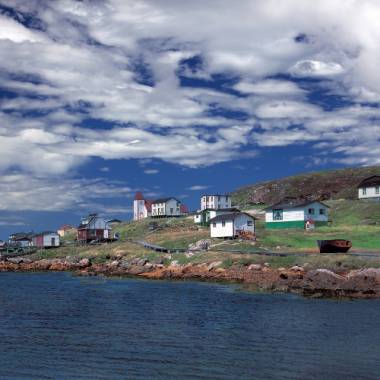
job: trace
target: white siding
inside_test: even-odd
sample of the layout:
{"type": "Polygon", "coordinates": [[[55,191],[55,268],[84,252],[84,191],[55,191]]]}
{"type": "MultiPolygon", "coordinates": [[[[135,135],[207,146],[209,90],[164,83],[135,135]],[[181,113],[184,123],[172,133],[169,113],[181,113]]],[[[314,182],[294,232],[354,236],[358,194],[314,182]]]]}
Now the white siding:
{"type": "Polygon", "coordinates": [[[231,196],[225,195],[207,195],[201,197],[201,210],[203,210],[209,208],[216,209],[227,208],[231,208],[231,196]]]}
{"type": "Polygon", "coordinates": [[[327,222],[328,218],[329,208],[318,202],[314,202],[302,208],[283,208],[283,220],[273,220],[273,210],[266,211],[265,218],[266,222],[276,222],[299,221],[305,221],[310,219],[316,221],[320,221],[327,222]],[[310,209],[314,209],[314,213],[309,213],[310,209]],[[324,214],[320,214],[320,209],[324,210],[324,214]]]}
{"type": "Polygon", "coordinates": [[[236,236],[237,232],[237,231],[242,230],[244,231],[255,232],[255,220],[247,215],[243,214],[235,218],[234,225],[234,232],[236,236]],[[252,225],[248,225],[248,222],[251,222],[252,225]]]}
{"type": "Polygon", "coordinates": [[[180,202],[173,198],[165,202],[152,204],[152,216],[179,216],[181,215],[180,210],[180,202]]]}
{"type": "Polygon", "coordinates": [[[266,211],[266,215],[265,216],[266,222],[274,222],[295,221],[301,221],[305,220],[304,211],[304,209],[296,208],[293,208],[289,209],[283,209],[283,219],[281,220],[273,220],[273,210],[270,210],[266,211]]]}
{"type": "Polygon", "coordinates": [[[45,234],[43,237],[43,246],[46,247],[58,247],[60,244],[60,238],[58,234],[53,233],[51,234],[45,234]],[[54,242],[53,240],[54,238],[54,242]]]}
{"type": "Polygon", "coordinates": [[[134,220],[138,220],[143,219],[148,217],[148,213],[145,205],[145,201],[143,200],[134,200],[134,205],[133,203],[134,209],[134,220]]]}
{"type": "Polygon", "coordinates": [[[210,233],[211,237],[216,237],[214,238],[221,237],[233,237],[234,235],[233,221],[231,220],[227,220],[226,219],[224,227],[222,221],[219,221],[215,223],[211,223],[210,226],[210,233]]]}
{"type": "Polygon", "coordinates": [[[373,187],[359,188],[358,191],[358,198],[361,199],[380,198],[380,188],[378,185],[377,187],[373,187]]]}

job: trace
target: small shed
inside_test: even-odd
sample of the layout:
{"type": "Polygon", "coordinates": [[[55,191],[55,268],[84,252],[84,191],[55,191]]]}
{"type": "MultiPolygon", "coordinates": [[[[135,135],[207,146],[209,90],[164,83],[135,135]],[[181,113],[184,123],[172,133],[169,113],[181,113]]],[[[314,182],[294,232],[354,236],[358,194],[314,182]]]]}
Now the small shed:
{"type": "Polygon", "coordinates": [[[32,242],[34,234],[33,232],[26,233],[22,232],[18,233],[10,234],[9,239],[9,245],[12,246],[24,247],[28,247],[32,246],[33,242],[32,242]]]}
{"type": "Polygon", "coordinates": [[[366,199],[371,200],[380,201],[380,175],[375,175],[362,180],[361,182],[358,186],[358,198],[361,199],[366,199]]]}
{"type": "Polygon", "coordinates": [[[35,234],[33,237],[33,246],[40,248],[52,248],[59,247],[60,245],[60,236],[57,232],[51,231],[43,231],[43,232],[35,234]]]}
{"type": "Polygon", "coordinates": [[[255,235],[255,218],[248,213],[240,212],[232,212],[218,215],[211,219],[210,220],[210,233],[211,237],[220,238],[235,238],[242,237],[246,238],[250,236],[252,240],[255,235]]]}

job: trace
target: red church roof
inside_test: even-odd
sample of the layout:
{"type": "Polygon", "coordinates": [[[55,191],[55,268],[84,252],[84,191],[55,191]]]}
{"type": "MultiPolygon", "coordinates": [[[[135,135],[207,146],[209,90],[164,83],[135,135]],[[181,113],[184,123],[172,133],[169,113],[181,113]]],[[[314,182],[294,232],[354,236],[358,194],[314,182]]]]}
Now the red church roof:
{"type": "Polygon", "coordinates": [[[136,193],[134,200],[144,200],[144,198],[142,192],[140,192],[140,191],[136,193]]]}

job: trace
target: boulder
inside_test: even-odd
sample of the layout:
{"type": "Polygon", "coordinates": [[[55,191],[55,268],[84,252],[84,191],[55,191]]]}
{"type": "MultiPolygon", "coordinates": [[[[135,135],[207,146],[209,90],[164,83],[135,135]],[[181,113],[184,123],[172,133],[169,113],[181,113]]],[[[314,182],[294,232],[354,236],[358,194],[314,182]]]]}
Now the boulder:
{"type": "Polygon", "coordinates": [[[289,269],[289,270],[293,272],[301,272],[305,270],[301,267],[296,265],[292,267],[289,269]]]}
{"type": "Polygon", "coordinates": [[[91,262],[89,258],[84,258],[80,260],[79,263],[78,263],[81,268],[85,268],[91,266],[91,262]]]}
{"type": "Polygon", "coordinates": [[[11,258],[12,257],[6,259],[6,261],[7,261],[14,264],[20,264],[24,262],[24,259],[20,257],[13,257],[11,258]]]}
{"type": "Polygon", "coordinates": [[[109,267],[116,268],[119,266],[119,261],[116,260],[112,261],[109,265],[111,266],[109,267]]]}
{"type": "Polygon", "coordinates": [[[262,269],[262,265],[260,264],[251,264],[248,266],[248,270],[254,270],[258,271],[262,269]]]}
{"type": "Polygon", "coordinates": [[[341,287],[345,280],[345,278],[329,270],[325,269],[318,269],[307,272],[304,278],[304,282],[306,287],[313,289],[324,289],[333,290],[341,287]]]}
{"type": "Polygon", "coordinates": [[[222,265],[223,262],[221,261],[216,261],[211,263],[207,266],[207,270],[210,271],[222,265]]]}

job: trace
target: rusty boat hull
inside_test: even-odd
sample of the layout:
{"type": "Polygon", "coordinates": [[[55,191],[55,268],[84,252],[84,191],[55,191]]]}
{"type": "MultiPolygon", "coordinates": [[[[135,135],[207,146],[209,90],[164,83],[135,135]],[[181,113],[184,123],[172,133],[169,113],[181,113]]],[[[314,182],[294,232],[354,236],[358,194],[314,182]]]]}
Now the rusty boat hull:
{"type": "Polygon", "coordinates": [[[348,240],[340,239],[335,239],[331,240],[319,240],[317,241],[320,252],[321,253],[345,253],[349,251],[349,250],[352,246],[352,242],[348,240]]]}

